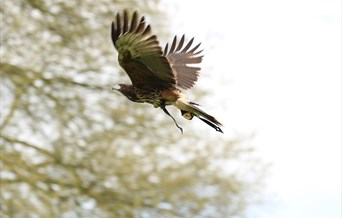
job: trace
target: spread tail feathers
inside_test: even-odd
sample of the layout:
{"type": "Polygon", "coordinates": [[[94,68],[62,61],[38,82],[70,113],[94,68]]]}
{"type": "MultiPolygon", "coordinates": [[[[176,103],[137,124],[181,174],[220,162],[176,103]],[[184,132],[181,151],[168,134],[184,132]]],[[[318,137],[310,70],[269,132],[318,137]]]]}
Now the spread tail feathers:
{"type": "Polygon", "coordinates": [[[189,102],[183,98],[180,98],[176,101],[175,105],[177,108],[181,110],[182,116],[189,120],[190,120],[195,116],[213,128],[217,131],[223,133],[223,132],[220,127],[222,124],[214,117],[208,114],[196,106],[198,106],[198,104],[191,102],[189,102]]]}

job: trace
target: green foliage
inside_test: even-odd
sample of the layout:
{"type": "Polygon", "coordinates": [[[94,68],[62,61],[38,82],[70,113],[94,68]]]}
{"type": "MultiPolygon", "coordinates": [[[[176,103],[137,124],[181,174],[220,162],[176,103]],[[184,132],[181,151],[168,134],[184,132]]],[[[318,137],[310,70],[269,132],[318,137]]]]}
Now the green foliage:
{"type": "Polygon", "coordinates": [[[187,124],[185,134],[181,135],[172,122],[166,115],[150,106],[132,103],[118,94],[114,94],[110,91],[114,81],[129,81],[118,66],[115,52],[109,37],[109,28],[115,12],[134,5],[143,14],[156,19],[166,15],[161,11],[156,11],[158,2],[152,1],[52,1],[30,0],[28,1],[3,1],[1,11],[2,21],[1,41],[1,210],[2,217],[142,217],[229,217],[242,215],[246,207],[254,197],[253,192],[261,180],[262,168],[255,171],[255,160],[251,159],[253,151],[245,147],[241,140],[228,140],[221,136],[205,136],[187,124]],[[248,174],[248,180],[243,174],[248,174]]]}

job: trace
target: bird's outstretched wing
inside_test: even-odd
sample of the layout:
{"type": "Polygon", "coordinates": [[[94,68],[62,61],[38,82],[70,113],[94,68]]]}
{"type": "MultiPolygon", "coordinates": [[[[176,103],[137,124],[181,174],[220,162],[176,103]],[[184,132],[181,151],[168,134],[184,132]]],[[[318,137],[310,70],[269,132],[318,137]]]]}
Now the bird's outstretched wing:
{"type": "Polygon", "coordinates": [[[191,49],[190,48],[193,42],[194,38],[193,38],[186,44],[183,49],[185,38],[183,34],[177,46],[177,37],[175,36],[172,43],[169,52],[168,49],[168,43],[165,47],[163,56],[166,56],[169,61],[175,75],[176,79],[176,83],[177,87],[184,89],[188,89],[194,86],[195,83],[198,79],[199,75],[200,67],[195,67],[194,65],[201,63],[203,56],[199,55],[203,50],[197,51],[197,50],[200,45],[200,43],[191,49]]]}
{"type": "Polygon", "coordinates": [[[134,85],[142,87],[168,87],[176,85],[176,79],[168,60],[163,54],[161,47],[160,47],[156,36],[151,34],[151,30],[150,25],[145,26],[145,18],[143,17],[139,18],[136,10],[130,19],[127,10],[124,10],[123,14],[118,13],[112,24],[111,35],[113,43],[119,54],[119,63],[124,69],[130,78],[133,84],[134,85]]]}

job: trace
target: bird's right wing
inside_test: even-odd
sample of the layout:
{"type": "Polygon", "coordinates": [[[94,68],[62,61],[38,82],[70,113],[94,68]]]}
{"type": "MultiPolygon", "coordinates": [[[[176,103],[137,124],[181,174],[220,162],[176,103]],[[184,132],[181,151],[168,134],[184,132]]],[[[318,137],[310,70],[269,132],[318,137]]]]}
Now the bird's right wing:
{"type": "Polygon", "coordinates": [[[177,43],[177,37],[175,36],[172,43],[169,52],[168,49],[168,43],[165,47],[164,52],[164,56],[166,56],[170,63],[175,75],[176,79],[176,85],[183,89],[188,89],[194,86],[195,82],[198,80],[200,68],[193,65],[201,63],[203,56],[199,55],[203,50],[196,51],[200,45],[200,43],[191,49],[190,48],[193,42],[194,38],[193,38],[186,44],[184,48],[183,47],[185,39],[184,34],[178,44],[177,43]]]}
{"type": "Polygon", "coordinates": [[[145,18],[141,17],[138,23],[138,15],[136,11],[133,14],[130,22],[129,20],[129,16],[127,11],[125,10],[122,16],[119,12],[112,24],[111,35],[113,43],[119,54],[119,63],[125,70],[134,85],[139,86],[162,86],[164,87],[176,85],[176,80],[171,67],[167,58],[163,55],[161,47],[160,47],[156,36],[151,34],[151,29],[149,25],[145,26],[145,18]]]}

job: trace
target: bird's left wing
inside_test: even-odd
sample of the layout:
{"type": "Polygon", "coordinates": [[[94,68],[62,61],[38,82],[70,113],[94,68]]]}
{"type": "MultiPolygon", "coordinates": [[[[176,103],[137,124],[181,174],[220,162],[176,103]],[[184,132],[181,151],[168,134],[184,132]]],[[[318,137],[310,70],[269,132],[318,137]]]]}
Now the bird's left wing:
{"type": "Polygon", "coordinates": [[[113,43],[119,54],[119,63],[125,70],[134,85],[139,86],[153,85],[160,86],[172,86],[176,84],[176,80],[171,67],[167,58],[163,55],[161,47],[160,47],[156,36],[151,34],[151,30],[150,25],[145,26],[145,18],[141,17],[139,22],[136,10],[133,14],[130,22],[129,20],[129,16],[127,11],[125,10],[122,17],[119,12],[113,22],[111,34],[113,43]]]}
{"type": "Polygon", "coordinates": [[[188,89],[194,86],[195,82],[198,80],[200,67],[196,66],[201,63],[203,56],[199,54],[203,51],[202,50],[198,51],[197,50],[201,44],[198,44],[192,48],[191,48],[194,38],[192,38],[189,42],[185,44],[185,36],[183,35],[177,44],[177,37],[175,36],[171,45],[170,50],[168,50],[168,43],[165,47],[164,52],[164,56],[166,56],[169,61],[175,75],[176,79],[176,85],[183,89],[188,89]]]}

